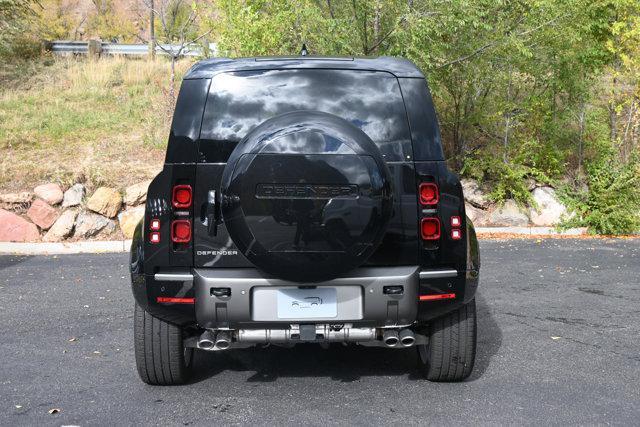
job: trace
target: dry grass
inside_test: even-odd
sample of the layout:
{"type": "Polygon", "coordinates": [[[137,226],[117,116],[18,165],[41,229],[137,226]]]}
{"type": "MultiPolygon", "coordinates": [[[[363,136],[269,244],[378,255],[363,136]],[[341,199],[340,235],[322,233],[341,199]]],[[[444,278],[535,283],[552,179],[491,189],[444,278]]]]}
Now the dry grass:
{"type": "MultiPolygon", "coordinates": [[[[80,58],[47,58],[38,62],[7,66],[0,73],[0,191],[28,190],[45,181],[55,181],[66,187],[75,182],[84,182],[90,187],[108,185],[120,188],[153,176],[161,169],[168,135],[172,106],[168,98],[169,73],[170,65],[168,61],[160,59],[154,62],[120,58],[106,58],[95,62],[80,58]]],[[[188,60],[177,64],[180,76],[191,65],[188,60]]]]}

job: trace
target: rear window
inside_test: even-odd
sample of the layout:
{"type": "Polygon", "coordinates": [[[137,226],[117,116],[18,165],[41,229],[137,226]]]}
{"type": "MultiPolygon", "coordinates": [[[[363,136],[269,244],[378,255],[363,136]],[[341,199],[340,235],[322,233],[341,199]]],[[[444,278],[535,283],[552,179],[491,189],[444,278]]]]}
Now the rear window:
{"type": "Polygon", "coordinates": [[[306,69],[302,70],[279,70],[247,71],[219,74],[213,77],[202,123],[199,148],[201,161],[210,162],[225,162],[237,143],[252,129],[269,118],[288,112],[300,110],[317,110],[333,114],[349,121],[362,130],[376,143],[387,161],[412,161],[411,141],[406,112],[397,79],[388,73],[382,72],[306,69]]]}

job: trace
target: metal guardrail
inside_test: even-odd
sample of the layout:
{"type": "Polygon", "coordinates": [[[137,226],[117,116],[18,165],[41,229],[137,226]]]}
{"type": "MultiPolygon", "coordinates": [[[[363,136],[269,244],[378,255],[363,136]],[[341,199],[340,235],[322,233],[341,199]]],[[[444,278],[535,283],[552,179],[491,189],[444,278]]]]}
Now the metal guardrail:
{"type": "MultiPolygon", "coordinates": [[[[103,42],[101,44],[101,54],[116,55],[147,55],[149,52],[147,44],[126,44],[103,42]]],[[[62,41],[58,40],[47,43],[48,49],[57,54],[88,54],[89,50],[87,41],[62,41]]],[[[181,56],[200,56],[204,55],[202,45],[191,45],[184,48],[181,53],[181,56]]],[[[176,53],[180,50],[180,45],[162,44],[159,46],[155,46],[156,55],[168,55],[167,51],[176,53]]],[[[217,48],[216,43],[210,43],[209,48],[210,56],[217,56],[217,48]]]]}

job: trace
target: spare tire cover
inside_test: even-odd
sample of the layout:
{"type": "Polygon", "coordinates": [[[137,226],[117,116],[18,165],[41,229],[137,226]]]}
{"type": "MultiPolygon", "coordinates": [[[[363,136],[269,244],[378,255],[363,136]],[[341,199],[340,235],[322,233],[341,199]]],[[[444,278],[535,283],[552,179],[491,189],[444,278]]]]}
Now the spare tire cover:
{"type": "Polygon", "coordinates": [[[364,263],[383,238],[392,210],[392,197],[390,173],[378,148],[364,132],[347,121],[334,115],[316,111],[296,111],[271,118],[253,129],[236,147],[230,156],[222,177],[222,217],[231,238],[240,251],[259,269],[279,278],[296,281],[320,281],[334,278],[364,263]]]}

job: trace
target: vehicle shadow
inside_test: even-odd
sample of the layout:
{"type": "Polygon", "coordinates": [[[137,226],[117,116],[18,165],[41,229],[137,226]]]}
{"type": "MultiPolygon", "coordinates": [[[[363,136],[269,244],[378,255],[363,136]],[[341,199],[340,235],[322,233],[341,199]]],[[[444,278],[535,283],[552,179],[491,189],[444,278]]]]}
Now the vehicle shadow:
{"type": "MultiPolygon", "coordinates": [[[[333,344],[326,350],[315,344],[300,344],[290,348],[271,346],[264,348],[254,348],[217,352],[196,351],[194,359],[195,376],[191,383],[204,381],[226,371],[247,372],[254,372],[246,381],[251,382],[274,382],[280,378],[303,377],[326,377],[341,382],[352,382],[368,376],[398,376],[407,375],[410,380],[423,379],[417,368],[417,353],[415,348],[403,349],[390,349],[352,345],[333,344]]],[[[479,294],[477,298],[478,320],[478,347],[475,367],[469,382],[481,377],[490,365],[492,357],[497,353],[502,343],[502,333],[483,297],[479,294]]]]}

